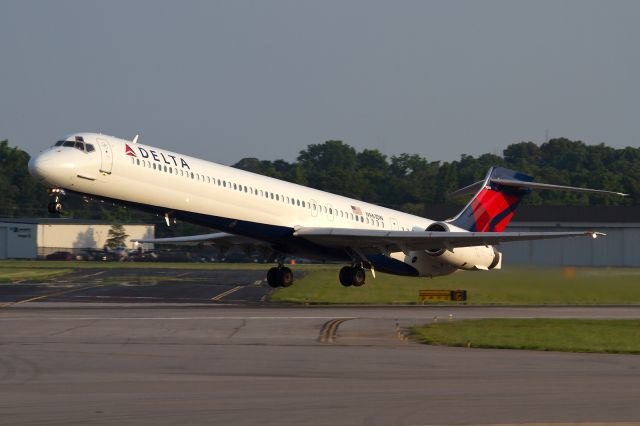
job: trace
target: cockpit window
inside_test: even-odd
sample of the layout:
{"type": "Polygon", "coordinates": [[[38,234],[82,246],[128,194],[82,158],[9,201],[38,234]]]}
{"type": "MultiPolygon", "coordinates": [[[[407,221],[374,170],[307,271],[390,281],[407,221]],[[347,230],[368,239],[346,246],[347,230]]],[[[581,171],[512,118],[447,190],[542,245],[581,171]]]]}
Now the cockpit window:
{"type": "Polygon", "coordinates": [[[75,137],[75,140],[71,141],[72,140],[65,140],[57,141],[54,146],[72,147],[84,152],[94,152],[95,150],[94,145],[88,143],[84,143],[81,137],[75,137]]]}

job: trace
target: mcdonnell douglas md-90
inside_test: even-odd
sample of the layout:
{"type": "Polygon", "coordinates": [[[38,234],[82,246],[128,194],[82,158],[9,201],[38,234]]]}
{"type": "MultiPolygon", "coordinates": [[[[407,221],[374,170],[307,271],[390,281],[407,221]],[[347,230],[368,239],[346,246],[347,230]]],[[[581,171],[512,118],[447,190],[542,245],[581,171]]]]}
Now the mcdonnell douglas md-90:
{"type": "Polygon", "coordinates": [[[431,277],[447,275],[459,270],[482,270],[501,269],[502,256],[495,246],[504,242],[583,236],[596,237],[601,234],[594,232],[503,232],[522,198],[533,189],[559,190],[624,195],[616,192],[537,183],[530,176],[500,167],[491,168],[484,179],[456,192],[474,196],[456,217],[445,221],[434,221],[387,208],[137,143],[137,137],[130,141],[95,133],[75,133],[64,138],[30,160],[29,173],[49,187],[51,213],[61,213],[64,194],[71,193],[163,215],[168,225],[177,219],[212,228],[221,232],[193,236],[143,240],[139,242],[235,245],[266,248],[278,261],[278,266],[268,270],[267,279],[271,287],[288,286],[294,281],[292,271],[283,265],[285,254],[347,263],[339,272],[339,281],[345,286],[362,286],[367,268],[375,277],[375,270],[399,275],[431,277]]]}

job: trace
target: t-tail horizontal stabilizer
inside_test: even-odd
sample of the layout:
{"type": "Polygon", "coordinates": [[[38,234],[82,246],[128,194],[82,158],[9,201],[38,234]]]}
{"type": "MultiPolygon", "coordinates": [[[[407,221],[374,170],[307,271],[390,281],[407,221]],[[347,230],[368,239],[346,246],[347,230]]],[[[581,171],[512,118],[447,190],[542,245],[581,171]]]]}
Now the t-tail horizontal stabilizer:
{"type": "Polygon", "coordinates": [[[491,170],[487,179],[479,181],[448,194],[453,197],[472,195],[476,194],[480,189],[492,183],[498,185],[517,188],[528,189],[555,190],[570,192],[581,192],[605,195],[614,195],[626,197],[630,194],[620,192],[587,188],[576,187],[541,183],[519,180],[503,178],[491,177],[491,170]]]}
{"type": "Polygon", "coordinates": [[[454,192],[453,196],[475,194],[465,208],[454,218],[447,222],[457,227],[473,232],[498,232],[503,231],[509,222],[522,199],[526,195],[533,189],[555,190],[575,192],[582,192],[606,195],[628,196],[623,193],[612,191],[539,183],[533,182],[533,178],[525,174],[501,167],[492,167],[484,180],[480,181],[454,192]]]}

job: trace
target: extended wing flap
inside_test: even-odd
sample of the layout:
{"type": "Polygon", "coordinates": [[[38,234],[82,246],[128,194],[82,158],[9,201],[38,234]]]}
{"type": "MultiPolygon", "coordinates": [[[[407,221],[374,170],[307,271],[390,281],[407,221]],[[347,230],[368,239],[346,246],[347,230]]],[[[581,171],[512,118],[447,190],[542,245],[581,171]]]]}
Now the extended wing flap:
{"type": "Polygon", "coordinates": [[[201,244],[220,245],[247,245],[266,246],[266,243],[250,238],[222,232],[216,233],[188,236],[173,237],[161,238],[135,239],[130,240],[133,242],[142,243],[164,244],[187,245],[197,245],[201,244]]]}
{"type": "Polygon", "coordinates": [[[570,232],[428,232],[369,230],[345,228],[301,228],[295,231],[294,235],[318,244],[335,247],[377,248],[386,251],[426,250],[431,249],[494,245],[504,242],[526,241],[547,239],[588,236],[595,238],[604,234],[592,231],[570,232]]]}

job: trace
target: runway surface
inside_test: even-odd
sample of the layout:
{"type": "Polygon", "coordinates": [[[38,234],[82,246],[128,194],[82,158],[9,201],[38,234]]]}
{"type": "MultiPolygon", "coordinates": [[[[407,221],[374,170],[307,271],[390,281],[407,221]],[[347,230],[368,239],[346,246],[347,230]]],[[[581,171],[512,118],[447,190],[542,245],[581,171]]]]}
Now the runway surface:
{"type": "Polygon", "coordinates": [[[264,270],[204,270],[182,269],[86,269],[67,275],[50,279],[45,282],[32,282],[0,283],[0,307],[36,301],[63,302],[92,302],[113,303],[117,302],[190,304],[233,303],[253,304],[264,302],[271,289],[266,283],[266,266],[264,270]]]}
{"type": "MultiPolygon", "coordinates": [[[[640,357],[632,356],[431,347],[405,341],[402,330],[410,325],[430,322],[493,317],[640,318],[639,307],[301,307],[273,306],[264,301],[210,302],[211,297],[241,284],[252,287],[259,278],[248,275],[246,280],[218,286],[214,295],[200,288],[205,304],[131,303],[125,286],[116,286],[118,297],[105,303],[70,293],[23,302],[47,294],[46,284],[24,297],[6,289],[17,284],[0,286],[4,304],[0,311],[0,417],[2,425],[65,424],[235,424],[385,425],[628,422],[640,421],[640,357]]],[[[146,294],[134,285],[129,285],[136,297],[146,294]]],[[[267,290],[258,286],[244,294],[267,290]]]]}

